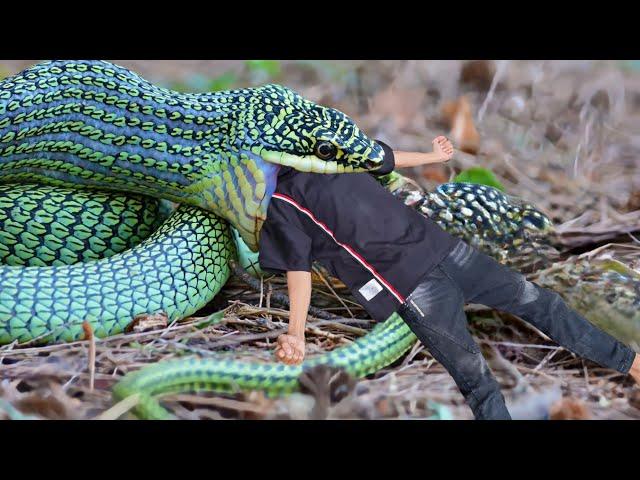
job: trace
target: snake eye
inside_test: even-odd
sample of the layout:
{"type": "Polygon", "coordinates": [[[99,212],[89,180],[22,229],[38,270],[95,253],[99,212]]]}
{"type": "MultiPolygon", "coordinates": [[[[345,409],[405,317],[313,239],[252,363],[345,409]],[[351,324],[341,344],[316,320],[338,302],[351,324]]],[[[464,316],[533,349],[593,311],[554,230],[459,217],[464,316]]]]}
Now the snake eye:
{"type": "Polygon", "coordinates": [[[332,143],[325,141],[320,142],[316,145],[314,154],[319,158],[326,161],[331,160],[334,158],[337,152],[337,148],[332,143]]]}

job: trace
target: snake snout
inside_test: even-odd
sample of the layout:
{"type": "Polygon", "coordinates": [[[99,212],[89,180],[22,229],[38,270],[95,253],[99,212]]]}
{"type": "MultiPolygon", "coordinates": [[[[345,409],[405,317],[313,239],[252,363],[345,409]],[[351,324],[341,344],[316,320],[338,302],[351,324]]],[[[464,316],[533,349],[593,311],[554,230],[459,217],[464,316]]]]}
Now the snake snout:
{"type": "Polygon", "coordinates": [[[547,232],[553,228],[553,224],[550,218],[540,211],[531,205],[530,208],[526,208],[523,212],[522,221],[523,226],[527,229],[536,231],[541,233],[543,232],[547,232]]]}

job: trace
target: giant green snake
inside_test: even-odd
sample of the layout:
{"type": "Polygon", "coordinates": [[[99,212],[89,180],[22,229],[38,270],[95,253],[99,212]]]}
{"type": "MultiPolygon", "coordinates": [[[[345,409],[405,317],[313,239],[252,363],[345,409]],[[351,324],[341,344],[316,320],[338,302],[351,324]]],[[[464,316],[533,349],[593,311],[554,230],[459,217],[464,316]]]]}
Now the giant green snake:
{"type": "MultiPolygon", "coordinates": [[[[83,338],[82,322],[88,321],[98,337],[121,333],[138,314],[165,312],[170,320],[185,318],[209,303],[230,276],[229,260],[237,254],[228,224],[240,233],[239,248],[255,250],[280,165],[318,173],[344,173],[375,170],[383,163],[383,150],[341,112],[311,103],[287,88],[275,85],[206,94],[184,94],[157,87],[124,68],[100,61],[55,61],[37,65],[0,82],[0,256],[0,270],[0,343],[73,341],[83,338]],[[182,204],[162,224],[158,199],[165,199],[182,204]],[[335,152],[329,159],[317,147],[329,142],[335,152]]],[[[161,362],[126,376],[113,390],[117,398],[139,393],[138,415],[162,419],[168,415],[154,396],[168,391],[262,389],[273,395],[293,391],[302,370],[322,363],[339,367],[360,378],[398,359],[416,339],[396,314],[353,344],[305,361],[301,367],[234,361],[222,357],[161,362]]],[[[523,257],[522,248],[541,245],[551,222],[533,207],[489,187],[447,183],[431,194],[410,189],[404,178],[395,173],[379,179],[407,203],[436,219],[443,227],[503,260],[523,257]]]]}

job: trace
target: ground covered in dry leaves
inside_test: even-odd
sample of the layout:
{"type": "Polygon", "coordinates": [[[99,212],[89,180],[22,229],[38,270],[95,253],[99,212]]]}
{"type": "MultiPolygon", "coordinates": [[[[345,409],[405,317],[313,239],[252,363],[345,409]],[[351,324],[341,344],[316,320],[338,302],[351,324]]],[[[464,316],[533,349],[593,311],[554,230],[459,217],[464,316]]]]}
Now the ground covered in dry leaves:
{"type": "MultiPolygon", "coordinates": [[[[402,150],[429,150],[431,139],[445,132],[462,151],[447,165],[404,171],[428,189],[447,181],[460,171],[477,165],[491,169],[510,193],[535,203],[553,219],[564,254],[587,254],[611,242],[624,250],[629,267],[640,269],[640,65],[634,62],[446,61],[364,61],[344,62],[116,61],[167,87],[192,90],[254,85],[266,82],[282,82],[314,100],[349,113],[366,133],[402,150]]],[[[123,374],[153,362],[189,354],[208,356],[224,351],[240,358],[270,361],[275,338],[287,328],[287,312],[271,301],[273,292],[287,292],[283,278],[264,278],[260,293],[234,277],[208,307],[196,317],[168,326],[162,316],[140,319],[127,334],[96,341],[92,350],[90,341],[40,347],[11,345],[0,348],[0,418],[45,418],[56,419],[131,418],[124,407],[112,404],[110,389],[123,374]],[[225,318],[213,325],[206,316],[223,310],[225,318]]],[[[365,419],[444,418],[467,419],[472,416],[447,372],[418,344],[406,356],[383,370],[357,382],[320,369],[308,374],[303,392],[281,399],[268,399],[258,392],[237,395],[185,394],[166,396],[163,402],[182,419],[342,418],[365,419]]],[[[515,418],[640,419],[640,389],[625,377],[574,356],[519,319],[476,305],[467,306],[471,331],[482,346],[492,368],[501,383],[515,418]]],[[[340,283],[315,272],[313,305],[345,318],[339,321],[311,319],[307,330],[308,356],[346,345],[367,332],[373,324],[340,283]]],[[[34,61],[0,61],[0,74],[12,74],[34,61]]]]}

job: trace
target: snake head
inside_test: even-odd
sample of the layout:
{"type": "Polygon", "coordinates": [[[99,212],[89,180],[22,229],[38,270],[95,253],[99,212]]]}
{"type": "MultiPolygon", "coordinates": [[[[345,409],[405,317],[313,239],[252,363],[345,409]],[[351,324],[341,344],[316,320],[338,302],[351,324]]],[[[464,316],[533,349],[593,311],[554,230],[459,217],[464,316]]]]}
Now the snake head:
{"type": "Polygon", "coordinates": [[[299,171],[330,174],[376,170],[384,165],[384,152],[381,146],[363,134],[348,116],[337,110],[321,106],[304,98],[288,88],[277,85],[266,85],[261,87],[229,91],[215,100],[222,106],[220,115],[226,115],[225,121],[218,122],[218,139],[209,142],[214,148],[217,161],[209,162],[200,174],[201,180],[184,189],[198,199],[193,203],[222,216],[235,226],[245,242],[253,251],[257,250],[259,232],[266,215],[268,204],[277,183],[277,175],[282,165],[299,171]]]}
{"type": "Polygon", "coordinates": [[[248,135],[253,141],[251,151],[270,163],[290,167],[302,172],[327,173],[340,173],[369,171],[381,168],[384,160],[384,152],[381,146],[361,132],[353,120],[343,113],[335,109],[321,106],[304,98],[290,89],[279,85],[270,84],[256,89],[252,106],[244,120],[247,125],[248,135]]]}
{"type": "Polygon", "coordinates": [[[544,213],[531,204],[518,197],[506,194],[496,188],[484,185],[462,182],[441,184],[435,191],[428,194],[423,205],[424,210],[427,215],[441,221],[448,229],[457,228],[461,232],[473,235],[480,231],[484,237],[498,238],[510,242],[524,235],[528,237],[537,237],[546,236],[552,228],[552,222],[544,213]]]}

